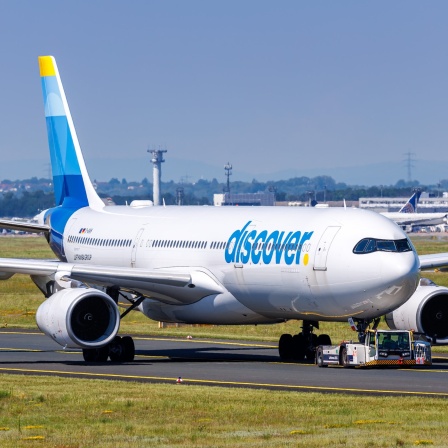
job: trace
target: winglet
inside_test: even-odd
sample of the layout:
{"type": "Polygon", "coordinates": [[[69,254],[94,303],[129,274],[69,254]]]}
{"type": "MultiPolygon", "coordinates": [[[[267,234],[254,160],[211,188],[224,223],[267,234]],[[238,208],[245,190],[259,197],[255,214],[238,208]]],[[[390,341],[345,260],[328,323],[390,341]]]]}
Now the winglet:
{"type": "Polygon", "coordinates": [[[70,207],[78,208],[87,206],[98,209],[104,208],[104,203],[98,196],[89,178],[72,119],[56,63],[55,59],[51,56],[39,56],[39,64],[44,102],[53,177],[55,200],[57,205],[70,204],[70,207]]]}

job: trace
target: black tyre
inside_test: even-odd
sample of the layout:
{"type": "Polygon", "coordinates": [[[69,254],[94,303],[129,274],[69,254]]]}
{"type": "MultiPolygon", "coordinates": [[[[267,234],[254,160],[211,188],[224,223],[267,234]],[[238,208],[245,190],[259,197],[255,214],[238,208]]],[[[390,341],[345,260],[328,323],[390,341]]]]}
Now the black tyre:
{"type": "Polygon", "coordinates": [[[305,356],[308,361],[313,362],[315,361],[316,355],[316,348],[319,344],[317,342],[318,337],[314,334],[311,334],[311,341],[306,347],[305,352],[305,356]]]}
{"type": "Polygon", "coordinates": [[[331,345],[331,339],[329,335],[325,334],[322,334],[317,337],[317,345],[331,345]]]}
{"type": "Polygon", "coordinates": [[[122,345],[124,362],[131,362],[134,360],[135,354],[135,346],[132,337],[128,336],[124,336],[121,341],[122,345]]]}
{"type": "Polygon", "coordinates": [[[109,351],[109,349],[107,345],[106,346],[98,348],[92,349],[83,349],[83,357],[86,362],[100,362],[98,363],[106,362],[108,357],[109,351]]]}
{"type": "Polygon", "coordinates": [[[293,338],[291,334],[282,334],[279,340],[279,355],[282,360],[289,360],[292,358],[293,354],[293,338]]]}
{"type": "Polygon", "coordinates": [[[116,336],[113,341],[109,345],[109,356],[112,362],[122,362],[123,360],[123,348],[122,339],[120,336],[116,336]]]}
{"type": "Polygon", "coordinates": [[[293,336],[293,355],[294,359],[301,360],[305,358],[307,346],[306,348],[306,341],[302,333],[298,334],[293,336]]]}

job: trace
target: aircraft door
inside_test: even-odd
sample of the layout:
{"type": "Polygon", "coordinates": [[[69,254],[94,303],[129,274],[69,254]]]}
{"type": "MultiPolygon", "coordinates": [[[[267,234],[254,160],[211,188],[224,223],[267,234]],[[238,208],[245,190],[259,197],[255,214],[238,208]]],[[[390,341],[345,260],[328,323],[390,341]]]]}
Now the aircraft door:
{"type": "Polygon", "coordinates": [[[341,228],[338,226],[328,226],[319,241],[315,256],[314,265],[313,269],[319,271],[327,271],[327,260],[329,249],[334,238],[337,233],[341,228]]]}
{"type": "Polygon", "coordinates": [[[135,267],[137,251],[138,247],[139,247],[142,236],[145,229],[144,228],[140,228],[138,232],[136,237],[133,243],[131,257],[131,266],[134,267],[135,267]]]}

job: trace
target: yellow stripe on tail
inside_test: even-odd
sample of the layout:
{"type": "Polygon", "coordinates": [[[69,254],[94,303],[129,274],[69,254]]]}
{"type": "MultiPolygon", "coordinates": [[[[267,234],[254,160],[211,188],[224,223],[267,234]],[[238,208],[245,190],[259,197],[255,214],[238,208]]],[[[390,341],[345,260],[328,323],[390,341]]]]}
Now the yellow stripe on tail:
{"type": "Polygon", "coordinates": [[[55,76],[56,74],[54,63],[54,60],[52,56],[39,56],[39,60],[40,74],[41,77],[51,76],[55,76]]]}

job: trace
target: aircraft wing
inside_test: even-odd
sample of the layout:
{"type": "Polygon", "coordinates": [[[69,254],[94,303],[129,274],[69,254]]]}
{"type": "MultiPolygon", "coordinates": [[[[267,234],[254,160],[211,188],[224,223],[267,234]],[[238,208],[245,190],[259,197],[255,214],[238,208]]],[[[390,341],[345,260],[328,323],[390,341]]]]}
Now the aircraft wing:
{"type": "Polygon", "coordinates": [[[0,219],[0,227],[5,229],[22,231],[32,233],[50,232],[50,226],[43,224],[22,221],[18,221],[6,220],[0,219]]]}
{"type": "Polygon", "coordinates": [[[14,259],[0,258],[0,279],[6,279],[17,273],[33,276],[41,276],[68,282],[76,280],[91,286],[116,286],[123,290],[146,296],[165,303],[178,305],[193,303],[207,296],[224,292],[224,288],[207,270],[200,268],[155,269],[151,270],[138,268],[66,263],[58,260],[14,259]]]}
{"type": "Polygon", "coordinates": [[[383,215],[400,225],[432,225],[443,224],[448,214],[444,213],[388,213],[384,212],[383,215]]]}
{"type": "Polygon", "coordinates": [[[419,256],[420,264],[420,270],[427,269],[444,267],[448,267],[448,253],[437,253],[439,254],[421,255],[419,256]]]}

